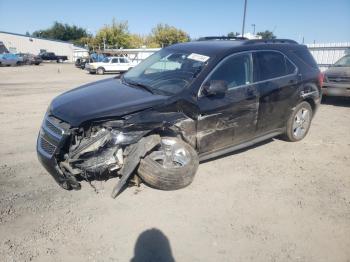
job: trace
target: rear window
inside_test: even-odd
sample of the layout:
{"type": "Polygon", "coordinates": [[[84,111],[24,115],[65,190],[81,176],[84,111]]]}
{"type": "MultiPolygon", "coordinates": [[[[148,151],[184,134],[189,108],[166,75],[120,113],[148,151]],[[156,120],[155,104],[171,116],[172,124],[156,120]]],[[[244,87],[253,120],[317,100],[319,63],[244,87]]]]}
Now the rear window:
{"type": "Polygon", "coordinates": [[[269,51],[264,51],[262,52],[256,52],[254,57],[259,68],[258,77],[258,81],[261,81],[275,78],[280,77],[291,74],[295,73],[296,67],[282,54],[277,52],[269,51]]]}
{"type": "Polygon", "coordinates": [[[317,70],[318,66],[314,58],[309,51],[305,48],[306,49],[293,50],[292,52],[305,64],[310,67],[315,68],[316,68],[317,70]]]}

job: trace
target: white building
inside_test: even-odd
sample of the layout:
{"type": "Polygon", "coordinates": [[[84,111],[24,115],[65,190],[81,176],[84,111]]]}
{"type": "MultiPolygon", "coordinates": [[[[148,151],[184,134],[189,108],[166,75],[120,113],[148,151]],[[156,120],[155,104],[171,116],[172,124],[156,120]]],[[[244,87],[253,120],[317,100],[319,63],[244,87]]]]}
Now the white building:
{"type": "Polygon", "coordinates": [[[307,46],[314,57],[322,72],[323,71],[324,71],[338,60],[345,55],[350,54],[350,42],[340,42],[338,43],[325,43],[311,44],[307,44],[307,46]]]}
{"type": "Polygon", "coordinates": [[[57,55],[62,55],[68,57],[68,61],[73,62],[79,57],[89,56],[89,54],[87,50],[83,48],[74,46],[72,43],[56,40],[52,40],[12,33],[0,31],[0,40],[8,50],[12,53],[30,53],[36,55],[44,51],[49,52],[53,52],[57,55]]]}

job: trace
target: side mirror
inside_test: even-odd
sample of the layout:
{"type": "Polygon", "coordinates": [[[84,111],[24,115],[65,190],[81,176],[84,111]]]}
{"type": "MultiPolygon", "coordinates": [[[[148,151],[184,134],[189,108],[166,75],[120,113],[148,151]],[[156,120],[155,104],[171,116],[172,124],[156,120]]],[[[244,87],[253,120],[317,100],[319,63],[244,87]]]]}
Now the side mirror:
{"type": "Polygon", "coordinates": [[[222,80],[211,80],[210,82],[206,82],[203,87],[204,95],[210,96],[213,95],[222,95],[226,93],[228,89],[228,84],[226,81],[222,80]]]}

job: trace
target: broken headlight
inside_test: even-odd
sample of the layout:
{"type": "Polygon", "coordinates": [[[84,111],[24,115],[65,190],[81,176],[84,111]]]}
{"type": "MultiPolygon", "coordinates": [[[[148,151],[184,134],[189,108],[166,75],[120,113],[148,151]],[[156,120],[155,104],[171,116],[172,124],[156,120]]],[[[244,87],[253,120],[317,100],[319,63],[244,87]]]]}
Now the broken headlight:
{"type": "Polygon", "coordinates": [[[131,144],[136,142],[149,132],[144,130],[138,131],[123,132],[118,130],[111,130],[112,140],[115,145],[126,145],[131,144]]]}

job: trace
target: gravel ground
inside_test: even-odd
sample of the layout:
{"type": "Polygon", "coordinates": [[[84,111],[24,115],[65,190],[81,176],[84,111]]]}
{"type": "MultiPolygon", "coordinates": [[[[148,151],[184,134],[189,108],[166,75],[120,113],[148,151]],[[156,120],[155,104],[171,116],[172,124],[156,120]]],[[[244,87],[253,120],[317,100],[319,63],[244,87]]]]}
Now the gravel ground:
{"type": "Polygon", "coordinates": [[[302,142],[290,143],[273,139],[248,149],[201,164],[193,183],[185,189],[169,192],[155,190],[145,186],[128,188],[115,201],[109,197],[116,180],[95,183],[97,192],[87,183],[82,183],[82,190],[73,192],[61,189],[39,164],[35,151],[36,137],[44,114],[51,99],[62,92],[82,84],[111,76],[90,75],[69,64],[46,64],[39,66],[0,68],[0,261],[130,261],[153,261],[163,261],[346,261],[350,260],[350,99],[328,99],[323,103],[314,120],[309,135],[302,142]]]}

